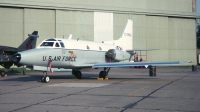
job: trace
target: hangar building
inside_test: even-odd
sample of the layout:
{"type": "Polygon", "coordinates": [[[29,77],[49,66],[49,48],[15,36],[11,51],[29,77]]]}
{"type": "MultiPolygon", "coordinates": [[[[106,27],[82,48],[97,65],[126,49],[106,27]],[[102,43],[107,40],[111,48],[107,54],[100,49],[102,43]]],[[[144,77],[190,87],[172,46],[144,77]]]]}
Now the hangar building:
{"type": "Polygon", "coordinates": [[[195,11],[196,4],[196,0],[1,0],[0,3],[0,44],[16,47],[26,39],[28,34],[32,33],[35,30],[39,32],[39,37],[37,45],[44,39],[53,37],[60,38],[67,38],[72,33],[74,39],[79,38],[83,40],[98,41],[103,41],[117,39],[120,37],[128,18],[133,20],[133,48],[154,49],[161,49],[156,51],[141,52],[143,58],[149,61],[163,61],[186,60],[190,60],[194,62],[189,65],[196,65],[197,61],[196,56],[196,19],[198,16],[195,11]]]}

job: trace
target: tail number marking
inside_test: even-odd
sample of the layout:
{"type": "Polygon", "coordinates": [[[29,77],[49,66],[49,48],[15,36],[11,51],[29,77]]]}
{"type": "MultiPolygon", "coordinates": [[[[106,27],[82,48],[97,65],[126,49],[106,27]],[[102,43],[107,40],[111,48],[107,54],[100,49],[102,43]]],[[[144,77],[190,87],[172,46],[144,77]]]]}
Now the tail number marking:
{"type": "Polygon", "coordinates": [[[124,33],[124,36],[128,36],[131,37],[131,33],[124,33]]]}

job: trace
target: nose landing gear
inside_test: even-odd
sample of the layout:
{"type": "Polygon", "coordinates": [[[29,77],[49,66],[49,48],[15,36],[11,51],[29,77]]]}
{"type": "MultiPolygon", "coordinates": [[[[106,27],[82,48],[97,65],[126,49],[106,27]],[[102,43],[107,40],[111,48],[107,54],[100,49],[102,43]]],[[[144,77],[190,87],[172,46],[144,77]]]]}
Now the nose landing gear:
{"type": "Polygon", "coordinates": [[[47,84],[50,80],[49,76],[47,76],[47,72],[43,72],[44,76],[41,77],[41,82],[46,82],[47,84]]]}

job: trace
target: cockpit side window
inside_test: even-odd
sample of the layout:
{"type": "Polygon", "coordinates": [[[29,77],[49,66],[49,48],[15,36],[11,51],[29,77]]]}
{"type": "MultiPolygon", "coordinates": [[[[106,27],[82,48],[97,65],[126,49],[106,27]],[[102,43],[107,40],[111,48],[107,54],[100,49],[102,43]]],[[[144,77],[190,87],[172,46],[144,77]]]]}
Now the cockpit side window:
{"type": "Polygon", "coordinates": [[[55,47],[60,47],[60,46],[56,41],[55,47]]]}
{"type": "Polygon", "coordinates": [[[63,42],[60,42],[61,47],[65,48],[63,47],[65,47],[63,42]]]}
{"type": "Polygon", "coordinates": [[[40,46],[40,47],[45,46],[49,47],[53,47],[54,42],[43,42],[40,46]]]}

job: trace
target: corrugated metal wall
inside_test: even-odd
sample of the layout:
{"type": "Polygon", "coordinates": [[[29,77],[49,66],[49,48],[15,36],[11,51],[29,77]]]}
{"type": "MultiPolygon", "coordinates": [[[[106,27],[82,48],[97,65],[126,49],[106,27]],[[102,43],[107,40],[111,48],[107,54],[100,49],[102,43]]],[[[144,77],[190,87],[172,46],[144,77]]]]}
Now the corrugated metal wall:
{"type": "MultiPolygon", "coordinates": [[[[95,30],[95,22],[99,19],[95,19],[95,13],[109,14],[108,19],[112,18],[113,24],[113,31],[113,39],[117,39],[120,37],[128,18],[133,20],[133,48],[156,48],[161,50],[151,51],[148,52],[147,56],[147,60],[155,61],[182,60],[190,60],[195,62],[191,64],[196,64],[196,52],[195,19],[195,15],[192,11],[192,0],[127,0],[129,1],[117,0],[116,2],[106,1],[89,0],[85,1],[79,0],[68,1],[58,0],[59,1],[50,0],[47,2],[44,0],[23,0],[19,1],[7,0],[2,0],[0,5],[13,5],[8,8],[0,8],[0,14],[3,15],[0,19],[0,32],[1,36],[0,45],[9,45],[17,48],[21,42],[27,38],[27,35],[31,33],[35,30],[39,31],[39,37],[37,45],[44,39],[53,37],[60,38],[68,38],[69,34],[73,34],[73,39],[79,38],[85,40],[89,40],[94,41],[97,33],[95,30]],[[145,13],[145,11],[151,11],[152,13],[149,12],[145,13]],[[168,11],[166,14],[163,10],[168,11]],[[65,6],[71,6],[68,8],[65,6]]],[[[142,54],[146,54],[146,52],[142,52],[142,54]]]]}
{"type": "Polygon", "coordinates": [[[98,9],[109,8],[108,10],[112,8],[122,8],[122,11],[124,8],[129,9],[134,8],[139,9],[156,10],[175,11],[188,12],[192,12],[192,0],[124,0],[113,0],[115,1],[109,0],[110,1],[106,0],[47,0],[22,0],[18,1],[14,0],[1,0],[2,3],[11,4],[21,4],[30,5],[30,7],[36,6],[36,5],[52,7],[58,6],[63,8],[64,7],[69,7],[70,5],[74,7],[91,8],[98,9]]]}
{"type": "Polygon", "coordinates": [[[94,18],[94,13],[90,12],[78,11],[72,11],[56,10],[56,38],[63,38],[64,35],[64,38],[69,38],[67,37],[71,34],[73,35],[72,38],[75,39],[79,38],[85,40],[89,40],[93,41],[94,39],[94,32],[93,34],[94,27],[94,23],[93,16],[94,18]]]}
{"type": "Polygon", "coordinates": [[[0,16],[1,14],[0,21],[0,45],[7,45],[15,47],[18,47],[20,42],[24,41],[23,40],[23,23],[24,25],[23,20],[23,9],[13,8],[0,8],[0,16]]]}
{"type": "Polygon", "coordinates": [[[25,8],[24,11],[24,34],[26,37],[27,39],[27,34],[33,33],[31,32],[35,30],[39,32],[39,37],[37,43],[40,42],[46,38],[55,37],[55,10],[51,10],[37,9],[29,9],[25,8]]]}

